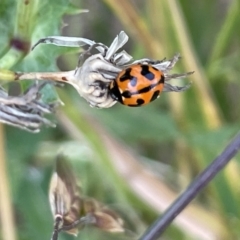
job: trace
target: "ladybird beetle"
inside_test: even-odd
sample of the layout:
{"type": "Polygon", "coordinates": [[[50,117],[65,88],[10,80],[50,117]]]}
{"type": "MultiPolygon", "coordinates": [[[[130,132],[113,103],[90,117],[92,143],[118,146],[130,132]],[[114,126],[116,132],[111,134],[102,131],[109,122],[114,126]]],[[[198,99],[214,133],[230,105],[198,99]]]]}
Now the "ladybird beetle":
{"type": "Polygon", "coordinates": [[[110,93],[113,99],[123,104],[128,106],[135,107],[145,105],[159,97],[161,92],[163,91],[165,78],[163,72],[152,66],[148,64],[143,64],[139,63],[131,66],[127,68],[120,72],[115,81],[110,82],[110,93]]]}

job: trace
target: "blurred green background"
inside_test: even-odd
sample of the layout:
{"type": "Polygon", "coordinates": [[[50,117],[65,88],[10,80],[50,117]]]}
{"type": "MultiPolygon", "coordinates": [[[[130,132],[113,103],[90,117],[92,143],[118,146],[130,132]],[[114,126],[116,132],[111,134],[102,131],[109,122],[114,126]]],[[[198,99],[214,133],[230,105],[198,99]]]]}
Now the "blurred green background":
{"type": "MultiPolygon", "coordinates": [[[[136,59],[147,57],[154,59],[172,58],[175,52],[180,52],[182,57],[173,71],[177,73],[188,71],[196,72],[186,80],[177,80],[177,85],[192,81],[191,89],[183,93],[163,93],[159,99],[145,107],[137,108],[129,108],[118,104],[109,109],[90,108],[86,101],[80,97],[70,85],[56,90],[65,105],[51,118],[57,122],[57,129],[43,128],[39,134],[33,134],[7,126],[0,126],[1,146],[0,183],[6,186],[1,192],[1,219],[0,240],[35,240],[50,239],[53,225],[48,199],[48,186],[57,153],[62,152],[68,157],[81,180],[85,195],[91,196],[118,210],[126,223],[126,228],[133,234],[121,235],[113,235],[89,228],[83,229],[77,238],[61,233],[59,239],[133,239],[133,235],[140,236],[145,230],[207,165],[218,155],[237,132],[239,128],[240,110],[239,98],[240,86],[239,76],[240,62],[240,11],[239,0],[193,0],[189,1],[165,0],[101,0],[77,0],[70,3],[68,0],[28,0],[10,1],[0,0],[0,68],[26,72],[41,71],[73,70],[78,60],[79,49],[62,48],[51,45],[40,45],[32,52],[19,52],[9,44],[12,38],[19,38],[32,45],[40,38],[52,35],[63,35],[84,37],[109,45],[117,34],[123,29],[129,36],[129,41],[124,48],[136,59]],[[79,13],[79,9],[89,9],[89,13],[79,13]],[[10,218],[12,209],[14,221],[10,218]]],[[[240,172],[238,155],[213,181],[184,212],[180,214],[160,239],[220,239],[240,239],[240,172]]],[[[52,87],[43,92],[45,99],[56,99],[56,92],[52,87]]],[[[8,88],[7,81],[1,81],[3,87],[8,88]]],[[[23,82],[22,87],[29,83],[23,82]]]]}

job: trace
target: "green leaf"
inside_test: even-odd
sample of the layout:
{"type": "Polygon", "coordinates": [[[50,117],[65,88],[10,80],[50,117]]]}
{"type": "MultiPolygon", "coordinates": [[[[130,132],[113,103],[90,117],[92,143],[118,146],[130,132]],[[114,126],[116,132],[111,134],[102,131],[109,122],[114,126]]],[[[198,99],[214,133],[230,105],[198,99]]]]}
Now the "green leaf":
{"type": "MultiPolygon", "coordinates": [[[[14,39],[19,39],[20,43],[28,42],[29,48],[41,38],[51,35],[61,35],[61,29],[63,25],[63,16],[67,14],[73,14],[81,12],[81,10],[71,4],[69,0],[53,1],[50,2],[46,0],[40,1],[24,1],[22,0],[18,2],[12,1],[10,5],[6,1],[0,2],[0,10],[4,9],[3,13],[0,17],[0,30],[5,34],[1,34],[0,38],[1,42],[6,43],[0,52],[5,53],[0,60],[0,66],[3,68],[11,68],[15,71],[30,72],[36,72],[57,71],[57,67],[56,63],[57,57],[64,53],[68,52],[71,48],[64,48],[53,46],[40,45],[33,51],[29,51],[27,55],[20,49],[16,49],[16,47],[8,44],[14,39]],[[16,16],[15,19],[11,16],[16,16]]],[[[58,99],[57,94],[54,87],[50,86],[43,88],[42,92],[44,97],[44,101],[53,101],[58,99]]],[[[31,83],[30,81],[22,84],[23,89],[26,89],[31,83]]]]}
{"type": "MultiPolygon", "coordinates": [[[[104,110],[92,109],[91,110],[98,119],[114,134],[121,137],[125,141],[130,143],[133,142],[137,142],[143,140],[147,140],[151,139],[158,142],[163,141],[167,141],[174,138],[174,137],[178,136],[179,132],[175,123],[169,113],[162,109],[157,107],[157,103],[153,103],[143,107],[135,108],[128,107],[117,104],[109,110],[108,109],[104,110]]],[[[160,102],[163,99],[159,99],[160,102]]]]}
{"type": "Polygon", "coordinates": [[[8,0],[6,0],[0,1],[0,33],[1,31],[0,38],[0,43],[1,41],[0,50],[0,57],[6,52],[9,45],[9,40],[11,38],[9,37],[13,35],[14,27],[14,20],[15,20],[13,16],[15,16],[16,6],[16,1],[12,0],[6,1],[8,0]]]}

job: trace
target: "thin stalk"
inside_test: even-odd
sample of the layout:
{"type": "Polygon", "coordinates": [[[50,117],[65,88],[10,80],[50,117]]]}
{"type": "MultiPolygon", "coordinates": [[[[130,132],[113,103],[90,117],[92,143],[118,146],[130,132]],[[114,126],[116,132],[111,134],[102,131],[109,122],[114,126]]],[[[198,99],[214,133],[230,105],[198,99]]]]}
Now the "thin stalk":
{"type": "Polygon", "coordinates": [[[9,183],[7,175],[7,169],[5,156],[4,137],[4,129],[2,124],[0,124],[0,184],[0,216],[2,228],[2,240],[16,240],[15,225],[14,220],[13,207],[12,209],[10,190],[9,183]]]}
{"type": "Polygon", "coordinates": [[[206,124],[210,129],[217,128],[222,125],[222,118],[220,110],[218,105],[215,99],[207,78],[195,52],[195,50],[191,41],[191,38],[189,34],[179,2],[175,0],[166,0],[161,3],[168,7],[169,11],[171,15],[170,18],[173,22],[172,25],[174,28],[175,33],[178,38],[178,42],[181,49],[181,55],[184,56],[183,62],[186,67],[186,69],[190,69],[196,72],[192,75],[193,83],[192,87],[195,87],[196,95],[201,101],[199,102],[201,106],[202,111],[206,120],[206,124]]]}
{"type": "Polygon", "coordinates": [[[72,74],[73,76],[74,71],[58,72],[14,72],[9,70],[1,69],[0,70],[0,79],[3,80],[7,81],[26,80],[45,80],[61,82],[69,82],[70,84],[71,78],[72,74]]]}
{"type": "Polygon", "coordinates": [[[219,32],[216,38],[215,44],[213,46],[212,54],[211,54],[207,65],[209,70],[212,65],[212,63],[218,59],[223,53],[228,46],[229,48],[229,42],[233,39],[230,37],[234,32],[235,28],[235,24],[237,24],[237,20],[239,17],[239,2],[238,0],[234,0],[234,2],[233,0],[230,7],[229,7],[227,15],[219,32]]]}

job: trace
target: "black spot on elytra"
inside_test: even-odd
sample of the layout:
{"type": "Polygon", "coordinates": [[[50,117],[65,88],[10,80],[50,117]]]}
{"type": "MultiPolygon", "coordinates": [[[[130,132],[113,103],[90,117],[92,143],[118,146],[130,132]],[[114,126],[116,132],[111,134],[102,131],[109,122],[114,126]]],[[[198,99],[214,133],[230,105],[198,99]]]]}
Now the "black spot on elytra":
{"type": "Polygon", "coordinates": [[[109,93],[112,98],[117,101],[123,104],[122,97],[122,96],[117,85],[115,81],[113,83],[113,87],[109,89],[109,93]]]}
{"type": "Polygon", "coordinates": [[[164,84],[165,77],[164,76],[163,74],[160,79],[157,83],[153,84],[152,84],[137,91],[129,93],[131,92],[129,92],[127,93],[132,95],[130,96],[144,93],[150,92],[149,91],[155,87],[160,84],[164,84]]]}
{"type": "Polygon", "coordinates": [[[122,82],[133,78],[130,74],[131,70],[131,68],[127,68],[125,71],[125,73],[121,76],[119,80],[122,82]]]}
{"type": "Polygon", "coordinates": [[[157,100],[158,95],[159,97],[160,91],[158,90],[154,92],[151,98],[150,102],[155,100],[156,98],[157,100]]]}
{"type": "Polygon", "coordinates": [[[144,104],[145,101],[142,99],[137,99],[137,102],[138,106],[144,104]]]}
{"type": "Polygon", "coordinates": [[[161,77],[159,81],[159,83],[160,83],[164,84],[165,80],[165,79],[164,75],[161,75],[161,77]]]}
{"type": "Polygon", "coordinates": [[[138,90],[137,94],[140,94],[148,92],[153,88],[159,84],[160,83],[155,83],[157,84],[153,84],[143,88],[139,90],[138,90]]]}
{"type": "Polygon", "coordinates": [[[126,98],[131,98],[132,94],[130,91],[124,91],[122,94],[123,97],[126,98]]]}
{"type": "Polygon", "coordinates": [[[136,104],[128,104],[129,107],[137,107],[142,105],[146,102],[144,100],[139,98],[138,100],[137,98],[136,104]]]}
{"type": "Polygon", "coordinates": [[[152,80],[156,77],[155,76],[152,72],[149,71],[149,66],[147,65],[142,65],[141,68],[142,68],[141,72],[141,76],[142,75],[146,78],[151,81],[152,80]]]}

